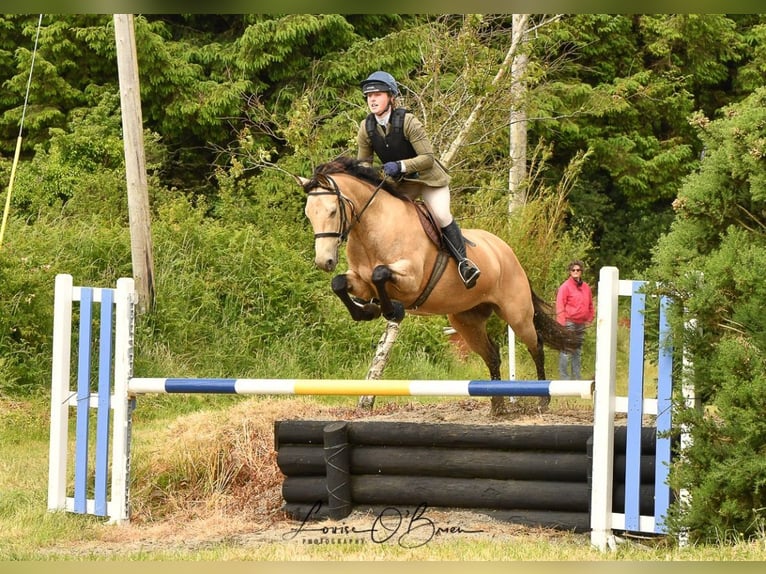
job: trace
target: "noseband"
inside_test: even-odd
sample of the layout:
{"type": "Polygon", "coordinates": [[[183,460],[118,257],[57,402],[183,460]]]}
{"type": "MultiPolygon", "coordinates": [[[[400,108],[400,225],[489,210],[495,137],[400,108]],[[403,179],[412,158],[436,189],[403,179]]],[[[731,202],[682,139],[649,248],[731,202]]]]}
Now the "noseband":
{"type": "Polygon", "coordinates": [[[337,232],[322,232],[314,234],[315,239],[319,238],[330,237],[338,238],[339,245],[344,242],[353,228],[359,221],[363,213],[367,209],[378,192],[381,188],[383,181],[379,183],[364,206],[358,214],[357,213],[355,204],[348,198],[342,194],[335,180],[329,176],[325,176],[333,187],[327,187],[319,184],[318,188],[322,191],[311,191],[306,195],[333,195],[337,198],[340,214],[339,228],[337,232]],[[350,222],[346,214],[346,205],[348,205],[352,214],[350,222]]]}

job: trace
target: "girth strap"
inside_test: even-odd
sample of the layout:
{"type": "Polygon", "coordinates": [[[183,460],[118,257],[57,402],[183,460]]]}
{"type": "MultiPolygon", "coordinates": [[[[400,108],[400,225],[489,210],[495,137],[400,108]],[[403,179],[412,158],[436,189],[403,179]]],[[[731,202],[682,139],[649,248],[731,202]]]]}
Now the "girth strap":
{"type": "Polygon", "coordinates": [[[414,303],[407,308],[411,309],[416,309],[425,302],[440,279],[443,274],[451,256],[445,250],[439,250],[437,256],[435,263],[428,281],[423,291],[414,303]]]}

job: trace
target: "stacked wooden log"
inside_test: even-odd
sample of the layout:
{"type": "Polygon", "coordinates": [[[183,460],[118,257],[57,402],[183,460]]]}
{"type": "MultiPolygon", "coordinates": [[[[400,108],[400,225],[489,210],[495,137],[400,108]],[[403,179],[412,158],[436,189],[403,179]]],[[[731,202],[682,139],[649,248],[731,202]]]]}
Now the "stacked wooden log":
{"type": "MultiPolygon", "coordinates": [[[[588,456],[593,427],[580,425],[543,425],[521,426],[442,424],[377,421],[332,421],[287,420],[275,422],[275,445],[279,469],[285,476],[282,487],[284,511],[297,520],[342,519],[355,510],[378,512],[390,506],[407,513],[419,508],[460,508],[486,513],[498,519],[514,523],[584,532],[589,530],[591,460],[588,456]]],[[[653,514],[655,429],[645,428],[642,435],[641,488],[640,505],[642,514],[653,514]]],[[[623,512],[625,462],[625,431],[618,427],[615,437],[614,512],[623,512]]]]}

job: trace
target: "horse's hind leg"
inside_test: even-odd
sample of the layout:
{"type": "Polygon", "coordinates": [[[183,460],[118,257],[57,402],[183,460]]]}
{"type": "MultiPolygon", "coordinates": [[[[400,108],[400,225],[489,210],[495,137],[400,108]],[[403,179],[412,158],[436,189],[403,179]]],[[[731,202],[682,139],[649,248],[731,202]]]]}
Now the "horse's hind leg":
{"type": "MultiPolygon", "coordinates": [[[[472,351],[478,354],[488,367],[491,380],[500,380],[500,355],[498,347],[489,337],[486,327],[487,322],[493,311],[489,306],[479,306],[467,311],[448,316],[451,325],[460,335],[472,351]]],[[[491,396],[490,416],[498,416],[508,413],[506,397],[498,396],[491,396]]]]}
{"type": "MultiPolygon", "coordinates": [[[[509,325],[513,331],[516,338],[520,340],[526,347],[535,365],[537,380],[546,380],[543,340],[542,336],[537,331],[534,324],[532,312],[526,316],[516,316],[506,315],[504,310],[500,310],[499,314],[509,325]]],[[[544,396],[539,398],[539,407],[541,411],[546,410],[550,402],[550,396],[544,396]]]]}
{"type": "MultiPolygon", "coordinates": [[[[546,380],[543,340],[542,336],[538,333],[536,336],[536,347],[534,350],[528,347],[536,367],[537,376],[539,380],[546,380]]],[[[547,410],[551,400],[550,395],[540,397],[539,402],[539,407],[541,411],[547,410]]]]}

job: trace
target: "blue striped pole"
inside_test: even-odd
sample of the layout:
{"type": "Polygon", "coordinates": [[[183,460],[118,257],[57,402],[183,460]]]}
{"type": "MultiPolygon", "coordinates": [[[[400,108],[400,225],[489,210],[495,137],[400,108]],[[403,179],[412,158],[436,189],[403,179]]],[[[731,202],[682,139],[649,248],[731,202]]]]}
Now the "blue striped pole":
{"type": "Polygon", "coordinates": [[[667,510],[670,505],[670,487],[668,482],[669,478],[672,451],[670,432],[672,428],[672,397],[673,375],[673,345],[670,336],[670,325],[668,317],[668,307],[670,303],[668,298],[662,296],[660,304],[659,329],[659,341],[660,353],[658,363],[657,413],[656,422],[657,433],[656,442],[655,485],[655,519],[656,531],[666,533],[668,529],[665,522],[667,510]]]}
{"type": "Polygon", "coordinates": [[[381,396],[471,396],[478,397],[501,396],[526,396],[577,397],[591,399],[595,382],[591,380],[544,380],[540,381],[500,380],[434,380],[298,379],[174,378],[130,378],[127,389],[131,394],[180,393],[307,395],[362,395],[373,394],[381,396]]]}
{"type": "Polygon", "coordinates": [[[88,466],[89,456],[90,401],[91,395],[90,389],[91,361],[90,343],[91,345],[93,292],[92,288],[84,288],[82,292],[80,311],[80,321],[76,405],[76,442],[74,480],[74,513],[87,513],[88,466]]]}
{"type": "Polygon", "coordinates": [[[625,496],[624,504],[625,528],[631,531],[640,531],[640,493],[641,437],[641,430],[643,425],[644,405],[645,320],[646,296],[643,292],[645,282],[633,281],[632,286],[630,324],[630,342],[628,376],[627,433],[626,443],[625,496]]]}

